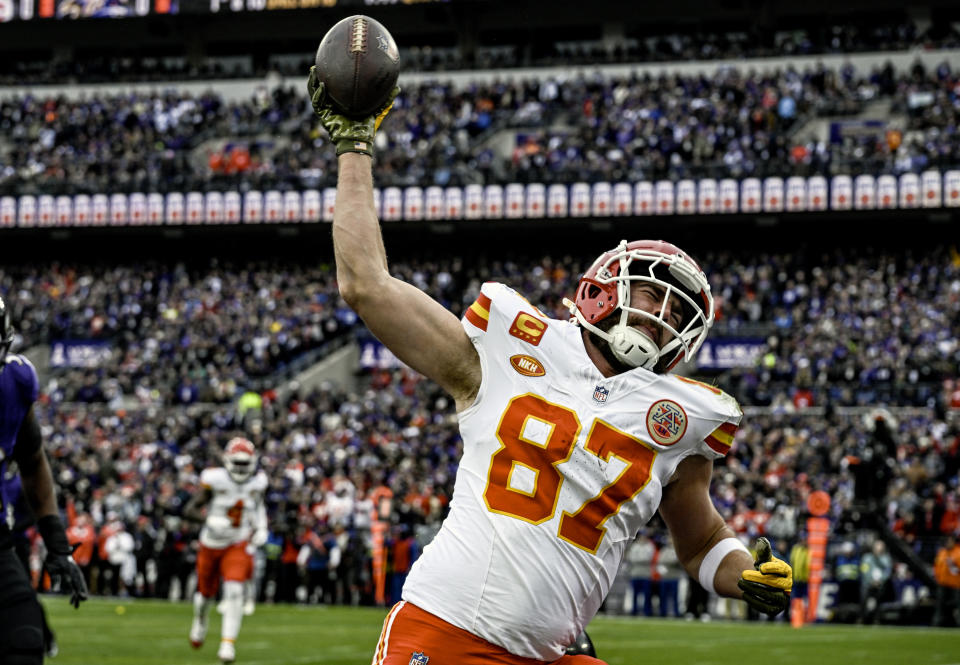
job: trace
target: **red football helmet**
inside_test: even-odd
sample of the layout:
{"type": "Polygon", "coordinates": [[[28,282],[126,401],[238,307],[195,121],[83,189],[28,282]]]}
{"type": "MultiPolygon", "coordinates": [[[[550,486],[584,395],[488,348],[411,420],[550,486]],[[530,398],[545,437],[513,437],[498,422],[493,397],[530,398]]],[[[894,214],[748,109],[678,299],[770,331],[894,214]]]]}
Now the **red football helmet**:
{"type": "Polygon", "coordinates": [[[628,243],[624,239],[617,248],[601,255],[580,279],[576,296],[574,314],[579,323],[608,343],[615,357],[628,366],[668,372],[680,361],[694,358],[714,321],[714,303],[707,278],[695,261],[673,244],[663,241],[636,241],[628,243]],[[657,315],[630,306],[631,284],[636,281],[652,283],[664,289],[663,302],[657,315]],[[672,334],[673,338],[661,348],[645,334],[626,324],[631,313],[648,319],[672,334]],[[664,306],[675,295],[681,300],[683,312],[682,323],[675,329],[663,318],[664,306]],[[595,325],[614,314],[618,309],[620,313],[619,321],[606,332],[595,325]]]}
{"type": "Polygon", "coordinates": [[[225,467],[228,473],[235,482],[240,483],[246,482],[253,474],[257,463],[254,445],[248,440],[242,437],[235,437],[228,442],[225,448],[223,458],[225,467]]]}

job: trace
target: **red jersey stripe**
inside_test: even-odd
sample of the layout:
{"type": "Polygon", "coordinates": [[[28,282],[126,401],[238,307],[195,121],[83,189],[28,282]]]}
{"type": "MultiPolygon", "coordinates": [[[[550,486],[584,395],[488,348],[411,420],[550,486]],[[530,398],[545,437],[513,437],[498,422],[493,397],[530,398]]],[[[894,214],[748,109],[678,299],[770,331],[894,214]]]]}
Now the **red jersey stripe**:
{"type": "Polygon", "coordinates": [[[705,438],[704,440],[711,449],[720,454],[725,455],[730,451],[730,445],[725,444],[720,441],[711,435],[705,438]]]}

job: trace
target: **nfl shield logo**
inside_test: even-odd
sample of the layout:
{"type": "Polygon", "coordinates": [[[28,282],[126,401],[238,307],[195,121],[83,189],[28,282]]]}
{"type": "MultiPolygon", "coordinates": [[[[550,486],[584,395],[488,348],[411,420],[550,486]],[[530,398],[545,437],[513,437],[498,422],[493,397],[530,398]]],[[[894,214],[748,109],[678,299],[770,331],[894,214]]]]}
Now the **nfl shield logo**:
{"type": "Polygon", "coordinates": [[[411,658],[408,665],[428,665],[429,657],[424,655],[422,652],[415,652],[411,654],[411,658]]]}
{"type": "Polygon", "coordinates": [[[598,403],[605,403],[607,399],[609,392],[607,388],[597,385],[593,394],[593,399],[598,403]]]}

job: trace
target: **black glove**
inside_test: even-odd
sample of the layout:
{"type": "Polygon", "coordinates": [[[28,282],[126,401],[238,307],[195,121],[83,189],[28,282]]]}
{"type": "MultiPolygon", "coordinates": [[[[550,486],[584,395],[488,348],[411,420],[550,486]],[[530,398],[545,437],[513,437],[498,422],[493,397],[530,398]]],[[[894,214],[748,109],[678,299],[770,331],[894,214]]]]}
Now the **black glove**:
{"type": "Polygon", "coordinates": [[[383,107],[377,112],[366,118],[358,119],[349,118],[334,110],[331,102],[326,97],[323,83],[317,80],[316,67],[312,66],[308,78],[307,87],[313,108],[322,125],[327,131],[336,147],[337,156],[345,152],[358,152],[372,156],[374,136],[383,120],[392,108],[395,99],[400,90],[399,86],[395,86],[383,107]]]}
{"type": "Polygon", "coordinates": [[[584,629],[576,638],[573,643],[568,646],[565,651],[565,655],[586,655],[594,657],[597,655],[592,641],[584,629]]]}
{"type": "Polygon", "coordinates": [[[79,567],[72,558],[72,553],[76,548],[69,544],[62,523],[56,515],[49,515],[38,519],[38,529],[42,537],[47,550],[47,554],[44,564],[54,583],[59,582],[61,590],[72,591],[70,601],[75,608],[79,608],[80,603],[88,599],[88,590],[81,571],[79,567]]]}
{"type": "Polygon", "coordinates": [[[755,610],[774,616],[786,610],[789,604],[792,587],[792,568],[785,562],[772,556],[771,546],[767,538],[761,537],[757,540],[755,570],[744,570],[737,585],[743,592],[743,599],[755,610]]]}

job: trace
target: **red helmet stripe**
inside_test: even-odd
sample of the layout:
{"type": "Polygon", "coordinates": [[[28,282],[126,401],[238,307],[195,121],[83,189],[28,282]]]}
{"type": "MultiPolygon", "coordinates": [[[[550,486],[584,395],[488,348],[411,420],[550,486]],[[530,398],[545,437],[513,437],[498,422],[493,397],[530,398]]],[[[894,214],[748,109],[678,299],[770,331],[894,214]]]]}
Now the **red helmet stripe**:
{"type": "Polygon", "coordinates": [[[228,443],[227,450],[227,454],[240,453],[246,453],[252,455],[256,452],[255,451],[253,444],[247,440],[239,437],[233,439],[228,443]]]}

